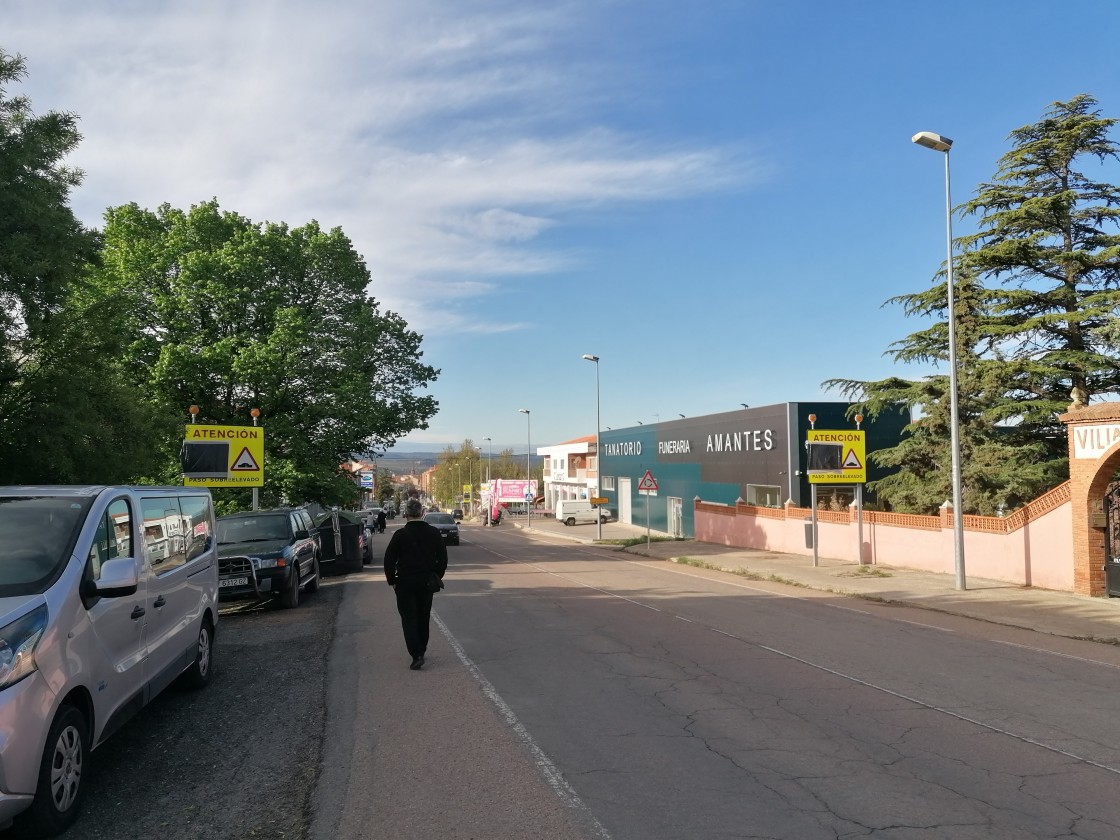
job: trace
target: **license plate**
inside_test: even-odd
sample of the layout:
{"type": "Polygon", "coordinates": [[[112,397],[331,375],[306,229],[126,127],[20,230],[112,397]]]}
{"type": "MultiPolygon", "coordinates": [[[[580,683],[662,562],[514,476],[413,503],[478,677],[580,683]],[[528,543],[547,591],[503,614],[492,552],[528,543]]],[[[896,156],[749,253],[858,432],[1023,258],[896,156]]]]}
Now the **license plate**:
{"type": "Polygon", "coordinates": [[[249,581],[248,577],[240,577],[236,578],[232,578],[220,580],[219,585],[221,587],[225,587],[244,586],[248,585],[249,581]]]}

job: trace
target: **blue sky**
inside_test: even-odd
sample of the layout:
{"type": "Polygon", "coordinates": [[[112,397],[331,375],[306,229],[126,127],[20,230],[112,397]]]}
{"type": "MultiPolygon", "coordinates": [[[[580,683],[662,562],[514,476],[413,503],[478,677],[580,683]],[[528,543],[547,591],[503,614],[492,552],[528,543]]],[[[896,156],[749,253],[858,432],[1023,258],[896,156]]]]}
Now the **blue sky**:
{"type": "MultiPolygon", "coordinates": [[[[927,4],[880,0],[852,3],[709,0],[487,0],[171,2],[136,0],[6,0],[0,46],[27,58],[29,77],[14,93],[30,95],[35,110],[78,114],[84,139],[72,162],[87,173],[72,202],[81,219],[99,226],[104,208],[130,202],[185,207],[209,199],[255,220],[342,227],[369,264],[373,295],[424,336],[425,360],[442,370],[430,390],[442,407],[429,429],[410,434],[397,448],[437,448],[469,438],[519,450],[595,433],[595,369],[581,354],[600,355],[601,423],[616,428],[777,402],[840,398],[821,389],[824,379],[923,375],[928,369],[896,367],[883,351],[923,325],[883,301],[928,286],[945,255],[943,158],[909,142],[922,129],[952,137],[953,203],[961,203],[994,174],[1011,130],[1037,120],[1051,102],[1089,92],[1107,116],[1120,116],[1115,50],[1120,3],[1091,0],[1059,5],[1039,0],[956,0],[927,4]]],[[[954,234],[968,233],[970,222],[955,220],[954,234]]],[[[1114,166],[1097,176],[1120,181],[1114,166]]]]}

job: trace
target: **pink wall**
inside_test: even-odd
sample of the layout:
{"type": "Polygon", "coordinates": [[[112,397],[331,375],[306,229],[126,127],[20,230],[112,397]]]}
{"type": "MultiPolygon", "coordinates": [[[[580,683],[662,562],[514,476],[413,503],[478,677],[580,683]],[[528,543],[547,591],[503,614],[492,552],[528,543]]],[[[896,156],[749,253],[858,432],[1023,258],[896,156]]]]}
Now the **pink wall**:
{"type": "MultiPolygon", "coordinates": [[[[1006,518],[965,516],[964,535],[965,567],[969,576],[1073,592],[1074,574],[1072,511],[1067,483],[1006,518]]],[[[940,517],[910,516],[863,512],[862,562],[951,574],[954,570],[952,512],[944,509],[940,517]]],[[[784,509],[760,508],[744,505],[729,506],[698,501],[695,511],[695,538],[703,542],[810,556],[814,553],[805,538],[811,511],[787,505],[784,509]]],[[[861,563],[860,539],[855,508],[846,513],[821,512],[818,517],[818,556],[861,563]]]]}

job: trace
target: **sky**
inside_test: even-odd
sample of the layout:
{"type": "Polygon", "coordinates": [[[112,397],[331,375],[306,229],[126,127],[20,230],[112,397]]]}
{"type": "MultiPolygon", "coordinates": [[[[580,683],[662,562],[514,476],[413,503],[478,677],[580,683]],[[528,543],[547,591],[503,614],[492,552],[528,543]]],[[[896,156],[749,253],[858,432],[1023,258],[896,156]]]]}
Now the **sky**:
{"type": "MultiPolygon", "coordinates": [[[[945,0],[936,4],[875,0],[843,4],[811,0],[243,0],[237,4],[212,0],[4,0],[0,48],[26,58],[28,77],[6,93],[29,96],[34,111],[75,113],[84,139],[69,162],[86,173],[71,205],[83,222],[100,228],[105,209],[128,203],[186,208],[209,199],[254,221],[342,228],[370,269],[370,294],[422,336],[423,359],[441,372],[427,390],[441,405],[428,427],[398,441],[397,451],[440,449],[469,440],[484,448],[524,450],[596,433],[596,407],[604,430],[784,402],[843,399],[825,380],[923,376],[935,369],[896,365],[886,353],[891,344],[926,326],[886,300],[929,287],[946,255],[944,156],[910,142],[919,130],[951,137],[952,203],[962,204],[995,175],[1012,130],[1039,120],[1050,104],[1088,92],[1106,117],[1120,116],[1120,77],[1114,60],[1120,5],[1112,0],[945,0]]],[[[954,218],[954,237],[970,232],[974,220],[954,218]]],[[[1120,182],[1112,166],[1093,175],[1120,182]]]]}

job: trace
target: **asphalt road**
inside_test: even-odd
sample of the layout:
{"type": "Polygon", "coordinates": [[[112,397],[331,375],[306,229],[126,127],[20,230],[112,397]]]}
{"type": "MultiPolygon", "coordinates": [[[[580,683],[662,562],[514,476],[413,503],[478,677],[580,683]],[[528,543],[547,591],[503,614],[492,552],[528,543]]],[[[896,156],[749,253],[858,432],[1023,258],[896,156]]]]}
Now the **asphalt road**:
{"type": "Polygon", "coordinates": [[[437,597],[429,664],[409,672],[389,591],[376,569],[331,580],[293,612],[266,607],[223,616],[218,629],[218,669],[211,687],[196,693],[172,689],[95,752],[83,816],[65,838],[357,840],[364,837],[611,840],[876,838],[882,840],[1120,837],[1120,727],[1114,725],[1120,650],[926,611],[920,612],[643,559],[508,528],[464,527],[464,545],[451,548],[446,590],[437,597]]]}
{"type": "Polygon", "coordinates": [[[1120,651],[947,616],[882,606],[654,562],[631,561],[597,548],[534,542],[520,532],[474,528],[437,606],[438,615],[459,645],[611,838],[892,838],[1116,838],[1120,833],[1120,732],[1114,723],[1120,651]]]}

